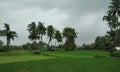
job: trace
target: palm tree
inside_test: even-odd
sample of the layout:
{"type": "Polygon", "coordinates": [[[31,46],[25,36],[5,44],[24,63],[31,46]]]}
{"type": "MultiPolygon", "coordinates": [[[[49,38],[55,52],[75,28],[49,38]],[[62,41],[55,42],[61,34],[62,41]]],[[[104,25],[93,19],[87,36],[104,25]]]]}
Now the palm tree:
{"type": "Polygon", "coordinates": [[[33,22],[26,27],[28,27],[27,31],[28,30],[30,34],[29,34],[28,38],[32,41],[32,49],[36,50],[35,51],[34,53],[40,53],[37,51],[38,49],[37,45],[36,40],[39,39],[39,35],[37,29],[36,24],[37,23],[33,22]]]}
{"type": "Polygon", "coordinates": [[[107,13],[108,14],[104,16],[103,19],[104,20],[106,20],[107,21],[110,28],[110,33],[111,31],[114,32],[114,36],[112,36],[112,41],[113,39],[112,43],[113,41],[113,47],[115,50],[116,42],[115,44],[116,40],[117,33],[116,30],[117,32],[119,28],[120,30],[120,24],[119,20],[120,14],[120,0],[113,0],[109,3],[112,4],[108,7],[109,9],[107,13]]]}
{"type": "Polygon", "coordinates": [[[43,23],[39,22],[38,23],[37,29],[39,34],[40,34],[40,39],[42,43],[42,38],[44,34],[45,36],[46,32],[46,29],[43,23]]]}
{"type": "Polygon", "coordinates": [[[39,37],[37,30],[36,24],[37,23],[33,22],[26,27],[28,27],[27,31],[28,30],[30,34],[28,37],[31,41],[35,41],[40,38],[39,37]]]}
{"type": "MultiPolygon", "coordinates": [[[[62,35],[59,30],[55,30],[55,34],[54,37],[58,43],[61,43],[62,41],[62,35]]],[[[55,43],[56,45],[56,42],[55,43]]]]}
{"type": "Polygon", "coordinates": [[[6,29],[2,31],[2,36],[6,37],[8,49],[10,44],[11,38],[13,41],[15,37],[18,37],[16,32],[15,31],[11,31],[9,26],[10,25],[5,23],[4,26],[5,28],[6,29]]]}
{"type": "Polygon", "coordinates": [[[108,7],[109,9],[109,11],[108,12],[112,15],[114,16],[115,15],[119,17],[120,17],[120,0],[113,0],[109,3],[112,4],[108,7]]]}
{"type": "Polygon", "coordinates": [[[77,34],[74,28],[66,27],[65,29],[64,27],[63,33],[63,37],[65,37],[66,38],[64,46],[67,52],[68,49],[69,50],[73,50],[76,46],[75,42],[75,38],[77,38],[77,34]]]}
{"type": "MultiPolygon", "coordinates": [[[[54,34],[54,30],[55,30],[52,25],[49,25],[47,28],[47,35],[49,39],[48,44],[49,45],[51,41],[51,47],[52,45],[52,41],[54,34]]],[[[50,47],[49,50],[51,49],[50,47]]]]}
{"type": "Polygon", "coordinates": [[[106,15],[103,17],[103,20],[106,20],[108,23],[109,28],[110,26],[110,31],[111,29],[116,30],[118,27],[118,17],[114,16],[113,16],[110,14],[106,15]]]}

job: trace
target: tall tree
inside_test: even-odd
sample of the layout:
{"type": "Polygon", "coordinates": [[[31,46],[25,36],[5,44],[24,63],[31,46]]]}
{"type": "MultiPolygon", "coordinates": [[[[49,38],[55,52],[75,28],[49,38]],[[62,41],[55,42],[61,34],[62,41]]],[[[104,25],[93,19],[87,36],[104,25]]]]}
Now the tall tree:
{"type": "Polygon", "coordinates": [[[37,23],[33,22],[26,27],[28,27],[27,29],[29,32],[29,36],[28,37],[32,42],[32,46],[31,44],[32,48],[33,49],[36,51],[33,53],[37,53],[38,52],[39,54],[37,45],[36,40],[39,39],[39,35],[37,29],[36,24],[37,23]]]}
{"type": "MultiPolygon", "coordinates": [[[[51,41],[51,47],[52,45],[52,40],[54,37],[54,30],[55,30],[52,25],[49,25],[47,28],[47,35],[49,39],[48,44],[49,46],[51,41]]],[[[50,49],[50,48],[49,47],[49,49],[50,49]]]]}
{"type": "Polygon", "coordinates": [[[43,23],[39,22],[38,21],[37,31],[38,29],[38,34],[40,34],[40,39],[42,43],[42,39],[43,35],[47,34],[46,33],[46,29],[43,23]]]}
{"type": "Polygon", "coordinates": [[[111,4],[109,7],[109,11],[108,12],[112,15],[114,16],[115,15],[118,17],[120,17],[120,0],[113,0],[109,3],[111,4]]]}
{"type": "Polygon", "coordinates": [[[2,31],[2,36],[6,37],[7,43],[6,43],[9,49],[10,42],[12,38],[13,41],[15,37],[18,37],[16,32],[15,31],[11,31],[9,26],[10,25],[5,23],[4,25],[5,29],[3,30],[2,31]]]}
{"type": "Polygon", "coordinates": [[[39,37],[37,30],[36,24],[37,23],[33,22],[26,27],[28,27],[27,30],[29,31],[30,35],[28,37],[31,41],[35,41],[40,38],[39,37]]]}
{"type": "MultiPolygon", "coordinates": [[[[57,43],[61,43],[62,41],[62,32],[61,34],[59,30],[55,30],[55,33],[54,38],[56,39],[57,43]]],[[[56,45],[56,42],[55,43],[56,45]]]]}
{"type": "Polygon", "coordinates": [[[63,37],[65,37],[66,38],[64,46],[66,50],[73,50],[76,46],[75,42],[75,38],[77,38],[77,33],[74,28],[66,27],[65,29],[64,27],[63,33],[63,37]]]}
{"type": "Polygon", "coordinates": [[[107,16],[106,14],[103,18],[104,21],[105,19],[108,23],[108,25],[110,28],[109,34],[112,35],[114,34],[114,36],[111,36],[111,40],[113,41],[111,41],[113,45],[113,49],[115,49],[116,44],[117,30],[120,29],[120,21],[119,23],[120,15],[120,0],[111,0],[110,5],[108,8],[110,9],[107,11],[107,16]]]}

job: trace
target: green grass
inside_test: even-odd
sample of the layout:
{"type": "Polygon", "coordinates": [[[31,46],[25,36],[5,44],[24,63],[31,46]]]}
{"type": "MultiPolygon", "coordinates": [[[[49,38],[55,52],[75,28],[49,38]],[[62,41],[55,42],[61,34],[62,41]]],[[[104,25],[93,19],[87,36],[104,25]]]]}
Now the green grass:
{"type": "Polygon", "coordinates": [[[31,55],[24,55],[26,56],[22,55],[18,55],[20,56],[1,56],[0,59],[0,64],[3,63],[8,63],[21,62],[25,62],[29,61],[40,60],[54,58],[52,57],[43,56],[31,55]]]}
{"type": "MultiPolygon", "coordinates": [[[[108,55],[110,53],[103,51],[87,50],[83,50],[79,51],[75,51],[65,52],[64,51],[58,52],[60,51],[52,52],[46,52],[49,56],[32,55],[30,51],[23,51],[24,55],[23,54],[15,55],[4,56],[0,56],[0,72],[120,72],[120,68],[119,70],[120,64],[120,58],[113,58],[108,55]]],[[[18,51],[11,51],[12,54],[16,53],[16,54],[20,52],[21,51],[16,52],[18,51]]]]}
{"type": "Polygon", "coordinates": [[[29,50],[12,50],[8,52],[0,52],[0,56],[4,56],[13,55],[32,55],[33,53],[29,50]]]}

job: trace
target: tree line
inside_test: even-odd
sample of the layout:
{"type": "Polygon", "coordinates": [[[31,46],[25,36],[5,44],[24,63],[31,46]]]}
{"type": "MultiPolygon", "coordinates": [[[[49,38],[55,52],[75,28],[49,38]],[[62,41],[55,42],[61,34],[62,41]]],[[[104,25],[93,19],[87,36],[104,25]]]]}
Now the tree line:
{"type": "MultiPolygon", "coordinates": [[[[33,43],[28,43],[24,45],[23,46],[23,47],[28,46],[28,48],[31,48],[37,51],[39,48],[37,47],[41,47],[40,48],[44,46],[45,44],[49,50],[51,50],[53,45],[52,42],[54,39],[56,44],[57,42],[58,44],[56,45],[62,45],[63,48],[65,48],[65,50],[72,50],[76,48],[75,40],[77,37],[77,33],[74,28],[69,27],[65,27],[63,30],[63,32],[61,32],[55,28],[51,25],[50,25],[46,27],[45,28],[44,23],[40,22],[39,21],[37,25],[35,22],[33,22],[29,24],[28,23],[27,30],[29,32],[29,36],[28,37],[32,42],[33,43]],[[43,40],[43,36],[47,36],[49,40],[48,39],[48,43],[45,43],[43,40]],[[63,39],[65,39],[65,41],[63,44],[63,39]]],[[[91,49],[104,50],[108,50],[112,51],[114,50],[116,46],[120,46],[120,0],[111,0],[110,5],[108,8],[108,10],[104,16],[103,19],[103,21],[106,21],[109,28],[109,31],[106,32],[106,35],[102,36],[95,37],[97,38],[95,40],[94,43],[90,44],[82,44],[84,45],[77,47],[80,49],[91,49]]],[[[15,37],[18,37],[17,33],[15,31],[11,31],[9,26],[10,25],[5,23],[4,26],[5,29],[4,30],[0,30],[0,36],[2,36],[6,37],[7,42],[6,45],[8,49],[9,49],[11,38],[13,41],[15,37]]],[[[4,44],[3,43],[0,39],[0,44],[4,44]]]]}
{"type": "MultiPolygon", "coordinates": [[[[35,22],[33,22],[29,24],[28,23],[27,30],[29,33],[28,37],[32,43],[28,43],[31,44],[30,47],[30,48],[35,50],[35,52],[40,50],[39,49],[43,47],[42,44],[44,43],[45,45],[45,42],[43,40],[43,36],[47,35],[45,36],[47,36],[49,40],[48,39],[48,44],[46,44],[48,49],[51,50],[52,46],[53,46],[52,41],[55,40],[55,43],[59,43],[56,45],[61,45],[63,41],[64,38],[65,40],[65,42],[63,46],[65,49],[66,50],[73,50],[75,47],[76,49],[75,38],[77,38],[77,33],[74,28],[69,27],[65,27],[63,30],[63,32],[61,32],[55,28],[51,25],[50,25],[46,27],[45,28],[44,23],[40,22],[39,21],[37,25],[35,22]]],[[[6,45],[9,50],[11,39],[14,40],[15,37],[18,37],[18,35],[15,31],[11,31],[10,28],[9,24],[6,24],[5,22],[4,27],[5,29],[4,30],[0,30],[0,36],[2,36],[6,37],[6,41],[7,41],[6,45]]],[[[2,41],[1,42],[3,45],[2,41]]]]}

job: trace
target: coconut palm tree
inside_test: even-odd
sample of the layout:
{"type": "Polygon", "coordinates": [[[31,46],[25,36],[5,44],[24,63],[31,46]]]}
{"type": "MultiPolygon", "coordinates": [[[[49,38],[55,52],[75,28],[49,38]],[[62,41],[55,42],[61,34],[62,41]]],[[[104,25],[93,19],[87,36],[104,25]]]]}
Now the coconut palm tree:
{"type": "Polygon", "coordinates": [[[46,33],[46,29],[43,23],[39,22],[38,23],[37,30],[40,35],[40,39],[42,43],[42,39],[43,35],[47,34],[46,33]]]}
{"type": "MultiPolygon", "coordinates": [[[[49,39],[48,44],[50,47],[50,41],[51,43],[51,47],[52,45],[52,40],[54,37],[54,30],[55,30],[52,25],[49,25],[47,28],[47,35],[49,39]]],[[[51,49],[49,46],[49,51],[51,49]]]]}
{"type": "Polygon", "coordinates": [[[26,27],[28,27],[27,31],[28,30],[30,34],[28,37],[31,41],[35,41],[40,38],[39,37],[37,30],[36,24],[37,23],[33,22],[26,27]]]}
{"type": "Polygon", "coordinates": [[[5,23],[4,25],[5,29],[3,30],[2,31],[2,36],[6,37],[7,43],[6,44],[8,47],[8,49],[10,44],[11,38],[13,41],[15,37],[18,37],[16,32],[15,31],[11,31],[9,26],[10,25],[5,23]]]}
{"type": "Polygon", "coordinates": [[[120,17],[120,0],[113,0],[109,3],[111,4],[109,7],[108,6],[109,10],[108,12],[112,15],[114,16],[115,15],[120,17]]]}
{"type": "Polygon", "coordinates": [[[120,16],[120,0],[113,0],[109,3],[112,4],[108,7],[109,9],[107,13],[108,14],[104,16],[103,19],[104,21],[105,19],[108,23],[109,28],[110,26],[110,32],[111,32],[115,35],[113,36],[111,36],[111,37],[113,41],[112,40],[113,44],[112,42],[113,46],[113,49],[115,49],[116,43],[115,44],[116,40],[117,33],[116,30],[117,32],[119,28],[120,30],[120,24],[119,20],[120,16]],[[114,32],[115,33],[113,33],[113,32],[114,32]]]}
{"type": "Polygon", "coordinates": [[[32,41],[32,45],[31,46],[33,50],[34,48],[35,52],[33,53],[37,54],[35,53],[39,53],[37,45],[36,40],[39,39],[39,35],[37,29],[36,24],[37,23],[33,22],[26,27],[28,27],[27,30],[29,31],[29,35],[28,38],[32,41]]]}
{"type": "Polygon", "coordinates": [[[110,14],[106,15],[103,17],[103,20],[106,20],[108,23],[108,28],[109,26],[111,30],[112,29],[116,30],[118,27],[118,17],[114,16],[113,16],[110,14]]]}
{"type": "Polygon", "coordinates": [[[65,28],[64,28],[63,32],[63,36],[66,40],[65,41],[64,48],[65,46],[66,51],[69,50],[73,50],[76,46],[75,42],[75,38],[77,38],[77,34],[74,28],[67,27],[65,28]]]}
{"type": "MultiPolygon", "coordinates": [[[[62,41],[62,32],[61,34],[59,30],[55,30],[55,34],[54,37],[58,43],[61,43],[62,41]]],[[[55,44],[56,46],[56,41],[55,44]]]]}

